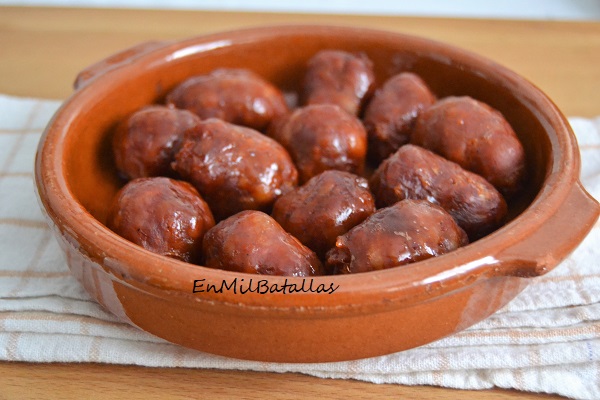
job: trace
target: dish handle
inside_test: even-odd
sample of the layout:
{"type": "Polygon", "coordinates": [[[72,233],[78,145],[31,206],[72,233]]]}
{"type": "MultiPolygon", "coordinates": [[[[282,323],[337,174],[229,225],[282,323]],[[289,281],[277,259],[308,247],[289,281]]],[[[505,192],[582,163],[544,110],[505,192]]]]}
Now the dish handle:
{"type": "Polygon", "coordinates": [[[73,85],[76,91],[84,87],[98,77],[110,71],[135,61],[137,59],[151,51],[165,45],[165,41],[148,41],[133,46],[87,67],[78,74],[73,85]]]}
{"type": "Polygon", "coordinates": [[[600,211],[600,204],[582,186],[580,182],[576,182],[571,188],[562,205],[543,225],[539,226],[535,232],[517,243],[507,248],[495,257],[500,261],[494,269],[495,275],[523,277],[533,277],[540,276],[550,271],[573,251],[596,224],[600,211]]]}

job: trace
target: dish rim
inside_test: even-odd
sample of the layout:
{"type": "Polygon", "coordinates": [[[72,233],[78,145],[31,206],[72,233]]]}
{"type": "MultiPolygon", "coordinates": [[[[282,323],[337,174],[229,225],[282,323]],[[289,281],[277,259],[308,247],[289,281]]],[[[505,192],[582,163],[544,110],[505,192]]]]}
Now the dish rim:
{"type": "Polygon", "coordinates": [[[550,99],[539,89],[523,77],[505,67],[477,54],[440,42],[407,34],[363,28],[317,25],[295,25],[248,28],[199,36],[173,42],[159,42],[148,51],[129,57],[87,80],[81,80],[78,88],[57,111],[42,136],[36,157],[35,179],[38,196],[51,224],[71,244],[116,280],[143,291],[161,297],[170,295],[191,297],[198,302],[218,302],[235,307],[289,311],[300,307],[319,314],[330,308],[353,310],[378,307],[382,304],[406,305],[446,294],[472,284],[481,279],[508,276],[535,276],[546,272],[556,265],[541,265],[539,259],[521,259],[513,254],[515,249],[524,246],[530,236],[544,230],[544,225],[561,207],[574,190],[584,191],[579,181],[580,160],[575,137],[566,119],[550,99]],[[403,267],[346,276],[320,276],[305,278],[258,276],[212,269],[179,261],[152,253],[120,237],[100,222],[75,198],[64,175],[64,143],[69,133],[69,127],[82,109],[110,87],[116,87],[142,63],[156,69],[175,54],[191,54],[282,35],[305,35],[307,30],[312,36],[330,33],[367,36],[388,41],[398,41],[422,48],[422,52],[456,63],[488,75],[507,89],[514,89],[516,98],[543,124],[552,150],[549,155],[547,171],[540,190],[526,208],[509,223],[476,242],[447,254],[403,267]],[[216,284],[228,279],[252,277],[281,285],[289,281],[299,284],[303,280],[311,279],[317,284],[327,284],[334,281],[340,286],[335,301],[322,294],[300,294],[285,296],[277,293],[261,295],[257,293],[228,295],[213,293],[193,294],[190,284],[194,279],[204,278],[216,284]]]}

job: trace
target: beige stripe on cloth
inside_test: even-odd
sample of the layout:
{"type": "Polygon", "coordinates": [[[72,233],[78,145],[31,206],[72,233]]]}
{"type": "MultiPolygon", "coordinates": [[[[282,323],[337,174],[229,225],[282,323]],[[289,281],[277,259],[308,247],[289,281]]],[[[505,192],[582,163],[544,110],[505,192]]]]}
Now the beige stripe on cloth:
{"type": "MultiPolygon", "coordinates": [[[[414,385],[435,385],[454,388],[477,389],[497,387],[558,394],[578,399],[600,399],[600,224],[596,226],[575,252],[557,268],[545,276],[534,279],[529,287],[502,310],[467,330],[417,349],[375,358],[348,362],[313,364],[282,364],[242,361],[201,353],[176,346],[122,323],[91,300],[68,270],[61,252],[45,223],[33,191],[33,159],[39,135],[60,102],[0,96],[0,288],[0,360],[43,362],[94,362],[174,367],[234,369],[281,372],[298,372],[325,378],[358,379],[372,382],[414,385]]],[[[582,181],[595,198],[600,198],[600,119],[570,118],[581,146],[582,160],[582,181]]]]}

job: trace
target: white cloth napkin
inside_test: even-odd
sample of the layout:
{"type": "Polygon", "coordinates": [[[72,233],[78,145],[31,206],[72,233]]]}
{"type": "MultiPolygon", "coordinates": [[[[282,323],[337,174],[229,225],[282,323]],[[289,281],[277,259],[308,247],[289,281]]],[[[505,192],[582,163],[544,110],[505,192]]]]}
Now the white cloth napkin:
{"type": "MultiPolygon", "coordinates": [[[[202,353],[171,344],[119,321],[93,301],[70,274],[61,252],[42,216],[33,189],[33,165],[34,155],[41,132],[61,102],[0,96],[0,360],[39,362],[93,362],[168,367],[211,368],[303,373],[324,378],[356,379],[378,383],[393,383],[409,385],[432,385],[462,389],[509,388],[525,391],[552,393],[579,399],[600,399],[600,224],[596,224],[592,232],[572,255],[549,274],[532,280],[530,286],[508,305],[484,321],[460,333],[416,349],[380,357],[348,362],[309,364],[284,364],[243,361],[202,353]]],[[[570,122],[577,134],[583,159],[582,181],[595,198],[600,198],[600,117],[595,119],[570,118],[570,122]]]]}

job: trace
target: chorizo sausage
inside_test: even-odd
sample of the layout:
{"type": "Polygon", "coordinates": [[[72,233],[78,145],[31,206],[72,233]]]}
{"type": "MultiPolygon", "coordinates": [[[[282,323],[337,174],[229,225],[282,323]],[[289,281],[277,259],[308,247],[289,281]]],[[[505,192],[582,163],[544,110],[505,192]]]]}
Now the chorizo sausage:
{"type": "Polygon", "coordinates": [[[206,203],[191,184],[165,177],[153,177],[149,178],[139,178],[129,181],[117,194],[110,208],[107,224],[109,228],[124,238],[150,251],[187,262],[199,263],[201,259],[202,240],[205,233],[214,226],[215,222],[211,211],[206,203]]]}
{"type": "Polygon", "coordinates": [[[272,204],[280,196],[297,185],[297,171],[288,153],[279,143],[255,130],[225,122],[219,119],[211,118],[200,122],[197,126],[186,132],[179,150],[176,154],[173,166],[174,170],[194,185],[209,205],[216,219],[220,220],[241,211],[251,209],[264,211],[270,213],[272,204]]]}
{"type": "Polygon", "coordinates": [[[464,168],[482,176],[498,189],[507,198],[516,193],[523,183],[525,171],[525,153],[523,147],[511,126],[499,112],[486,104],[469,97],[448,97],[437,102],[419,115],[411,139],[411,143],[427,148],[458,164],[464,168]]]}
{"type": "Polygon", "coordinates": [[[440,207],[425,200],[403,200],[389,207],[380,209],[365,220],[337,239],[336,246],[327,253],[327,267],[335,273],[342,274],[365,272],[392,268],[423,260],[450,252],[468,243],[467,235],[447,212],[440,207]]]}
{"type": "Polygon", "coordinates": [[[322,50],[317,53],[308,61],[307,68],[303,83],[303,90],[302,97],[304,105],[319,104],[334,104],[339,106],[347,112],[353,115],[359,115],[366,99],[372,94],[375,77],[371,60],[363,53],[354,54],[339,50],[322,50]]]}
{"type": "Polygon", "coordinates": [[[173,89],[166,97],[166,103],[178,108],[190,110],[203,119],[214,118],[219,118],[225,121],[263,131],[267,129],[272,120],[288,112],[288,107],[284,97],[279,89],[252,71],[243,69],[223,69],[215,70],[209,74],[189,78],[173,89]]]}
{"type": "Polygon", "coordinates": [[[263,212],[251,210],[247,210],[234,215],[218,223],[205,236],[203,242],[203,249],[205,256],[205,266],[218,269],[262,275],[307,276],[320,275],[322,270],[322,264],[314,253],[281,227],[273,218],[263,212]]]}
{"type": "Polygon", "coordinates": [[[381,88],[377,89],[373,97],[367,105],[363,120],[368,136],[369,159],[376,165],[392,154],[401,146],[408,143],[418,115],[421,111],[434,103],[436,99],[424,81],[416,74],[405,72],[393,76],[385,82],[381,88]]]}
{"type": "Polygon", "coordinates": [[[501,224],[507,212],[507,205],[501,194],[488,182],[480,176],[465,170],[457,164],[418,146],[408,144],[403,146],[380,165],[370,179],[370,185],[379,207],[384,207],[405,199],[423,199],[439,205],[451,214],[468,235],[471,241],[479,238],[491,232],[501,224]]]}
{"type": "Polygon", "coordinates": [[[301,107],[297,109],[289,115],[281,119],[273,125],[274,129],[269,130],[269,135],[279,142],[288,150],[299,172],[300,182],[304,183],[314,176],[326,170],[333,169],[359,174],[363,173],[367,148],[367,141],[366,132],[359,119],[345,112],[336,105],[324,104],[301,107]]]}
{"type": "Polygon", "coordinates": [[[121,176],[126,179],[155,176],[171,176],[173,172],[170,165],[185,131],[199,122],[200,118],[188,111],[157,105],[151,105],[143,108],[133,113],[118,124],[112,142],[112,147],[116,166],[121,176]]]}
{"type": "Polygon", "coordinates": [[[304,185],[280,197],[274,204],[272,216],[286,231],[292,234],[304,244],[316,252],[319,257],[324,257],[326,252],[335,245],[336,238],[361,222],[375,211],[375,203],[366,179],[347,172],[332,170],[328,170],[312,178],[304,185]]]}

